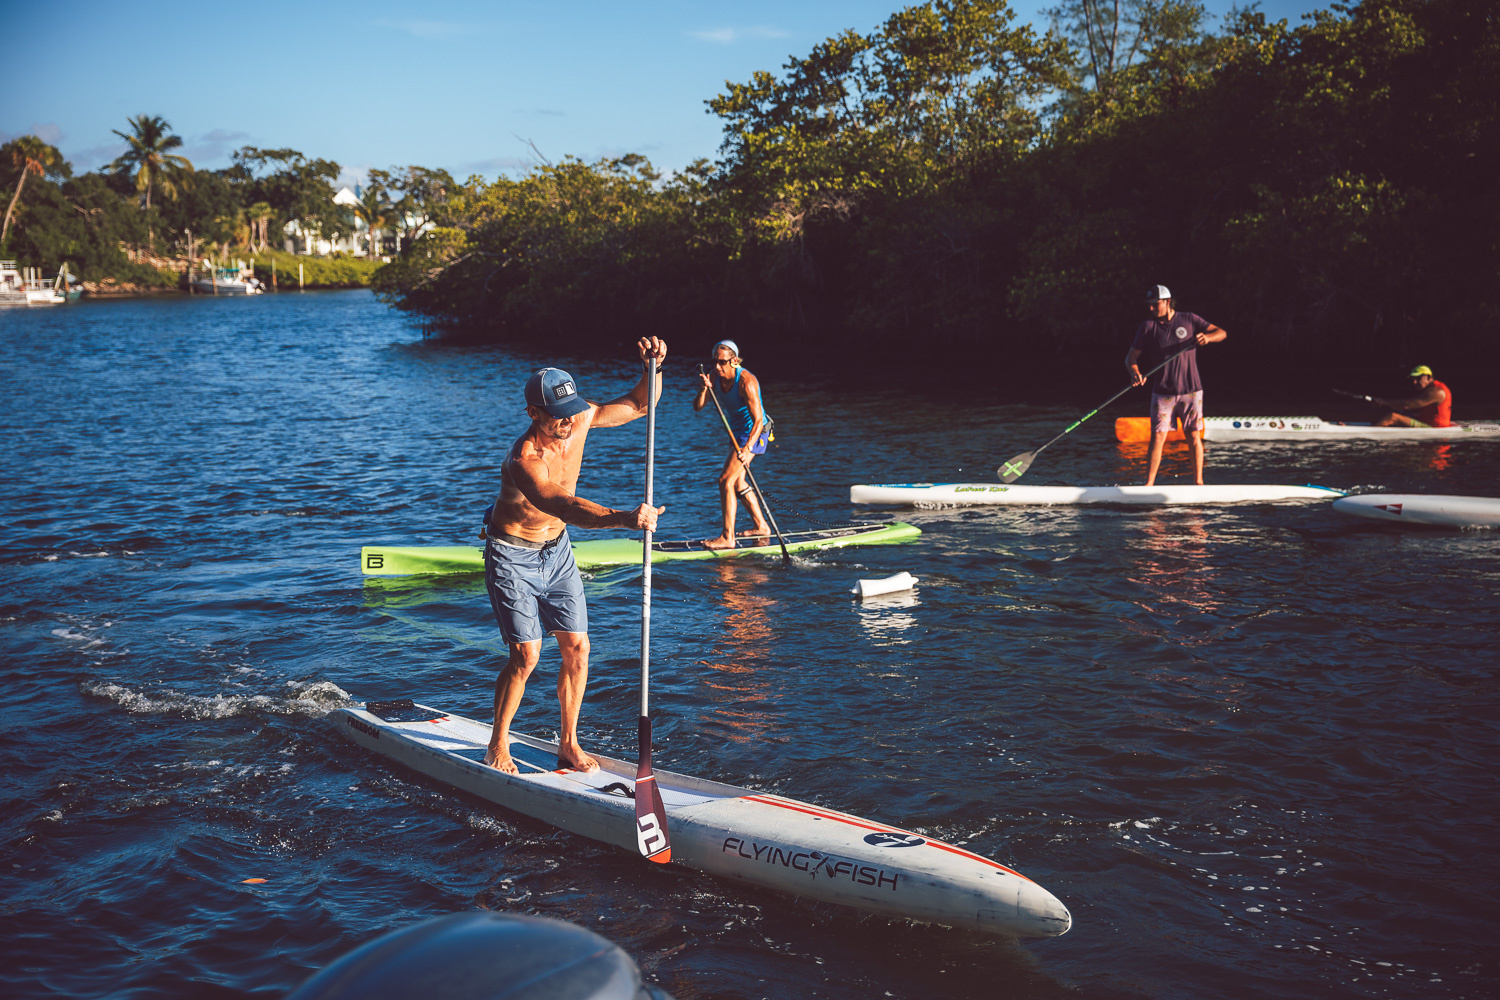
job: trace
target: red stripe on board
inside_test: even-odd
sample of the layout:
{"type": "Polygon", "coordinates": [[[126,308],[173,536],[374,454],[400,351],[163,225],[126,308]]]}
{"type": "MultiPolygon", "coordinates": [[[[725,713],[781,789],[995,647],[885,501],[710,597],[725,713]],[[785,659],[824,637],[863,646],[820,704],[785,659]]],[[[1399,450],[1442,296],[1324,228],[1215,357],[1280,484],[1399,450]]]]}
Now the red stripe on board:
{"type": "MultiPolygon", "coordinates": [[[[853,826],[877,832],[897,833],[912,836],[921,836],[896,828],[871,823],[863,820],[857,821],[843,814],[821,809],[820,807],[797,804],[756,795],[748,795],[745,799],[844,823],[853,826]]],[[[1022,874],[987,858],[929,838],[923,837],[927,844],[939,849],[986,864],[1028,881],[1033,881],[1022,874]]]]}

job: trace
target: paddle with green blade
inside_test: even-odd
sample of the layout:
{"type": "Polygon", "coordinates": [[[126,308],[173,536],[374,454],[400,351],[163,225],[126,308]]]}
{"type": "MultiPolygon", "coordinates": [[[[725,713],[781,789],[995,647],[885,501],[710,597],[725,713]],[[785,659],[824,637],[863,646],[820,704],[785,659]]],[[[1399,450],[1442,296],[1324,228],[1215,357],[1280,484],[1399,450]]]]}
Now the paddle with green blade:
{"type": "MultiPolygon", "coordinates": [[[[671,851],[665,807],[652,768],[651,754],[652,746],[649,710],[649,660],[652,574],[652,529],[644,530],[643,553],[643,581],[641,627],[641,662],[638,737],[638,761],[634,793],[638,847],[641,854],[651,861],[666,863],[670,861],[671,851]]],[[[657,372],[657,358],[653,355],[648,360],[647,439],[645,465],[645,504],[653,507],[653,490],[657,372]]]]}
{"type": "MultiPolygon", "coordinates": [[[[761,491],[748,464],[741,460],[747,478],[759,501],[762,510],[768,519],[781,547],[784,565],[790,566],[791,562],[786,543],[772,512],[761,491]]],[[[738,459],[739,444],[716,393],[711,387],[708,395],[712,398],[724,428],[738,459]]],[[[705,367],[700,363],[699,368],[700,374],[706,374],[705,367]]]]}
{"type": "MultiPolygon", "coordinates": [[[[1002,482],[1008,484],[1020,478],[1030,467],[1041,452],[1074,430],[1136,386],[1133,382],[1074,422],[1053,438],[1037,449],[1014,456],[996,469],[996,473],[1002,482]]],[[[1145,373],[1142,377],[1146,378],[1163,368],[1181,355],[1196,348],[1196,344],[1175,353],[1145,373]]]]}

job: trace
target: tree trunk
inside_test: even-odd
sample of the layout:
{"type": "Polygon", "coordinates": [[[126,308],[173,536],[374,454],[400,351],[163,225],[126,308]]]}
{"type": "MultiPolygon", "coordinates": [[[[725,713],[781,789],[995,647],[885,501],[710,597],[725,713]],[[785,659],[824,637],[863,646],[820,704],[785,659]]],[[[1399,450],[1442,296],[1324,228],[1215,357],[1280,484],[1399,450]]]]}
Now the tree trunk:
{"type": "Polygon", "coordinates": [[[20,196],[26,178],[29,171],[24,165],[20,177],[4,218],[3,226],[0,226],[0,244],[4,244],[13,213],[20,196]]]}

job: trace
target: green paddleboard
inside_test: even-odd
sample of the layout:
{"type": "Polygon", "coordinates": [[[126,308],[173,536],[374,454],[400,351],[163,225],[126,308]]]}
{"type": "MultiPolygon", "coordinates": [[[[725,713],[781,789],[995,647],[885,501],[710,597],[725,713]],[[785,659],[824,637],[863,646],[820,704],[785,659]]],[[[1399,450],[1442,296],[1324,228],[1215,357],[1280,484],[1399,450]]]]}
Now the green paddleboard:
{"type": "MultiPolygon", "coordinates": [[[[483,571],[483,548],[476,546],[366,546],[361,548],[361,567],[364,574],[393,576],[477,573],[483,571]]],[[[921,534],[920,529],[902,521],[785,533],[787,551],[793,552],[857,545],[897,544],[911,541],[921,534]]],[[[574,557],[580,569],[591,570],[642,562],[641,542],[631,537],[580,541],[573,544],[574,557]]],[[[751,556],[780,556],[780,544],[744,546],[728,550],[706,549],[700,540],[661,541],[654,544],[652,563],[751,556]]]]}

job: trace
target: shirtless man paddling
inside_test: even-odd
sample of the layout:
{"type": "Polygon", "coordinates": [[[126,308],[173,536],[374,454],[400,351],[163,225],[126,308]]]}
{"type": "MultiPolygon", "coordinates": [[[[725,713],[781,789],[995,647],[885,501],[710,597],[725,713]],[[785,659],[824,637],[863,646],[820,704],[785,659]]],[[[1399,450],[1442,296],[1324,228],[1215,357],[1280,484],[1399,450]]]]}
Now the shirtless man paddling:
{"type": "Polygon", "coordinates": [[[1371,401],[1389,411],[1374,422],[1374,426],[1443,427],[1451,426],[1452,393],[1446,384],[1436,379],[1431,368],[1420,364],[1411,371],[1409,377],[1413,384],[1414,395],[1406,399],[1394,400],[1375,398],[1371,401]]]}
{"type": "MultiPolygon", "coordinates": [[[[560,765],[591,772],[598,763],[582,750],[577,737],[577,722],[588,674],[587,614],[581,578],[573,557],[567,527],[654,530],[664,508],[641,504],[629,510],[613,509],[574,495],[589,429],[621,426],[646,414],[648,381],[646,373],[629,393],[602,404],[583,399],[567,372],[547,367],[532,376],[524,389],[531,426],[515,441],[502,465],[502,489],[485,525],[486,586],[496,619],[511,653],[496,682],[493,729],[485,762],[507,773],[519,773],[509,751],[509,726],[520,705],[528,678],[536,666],[545,633],[557,637],[561,660],[557,689],[561,710],[560,765]]],[[[641,339],[637,345],[642,361],[666,358],[666,343],[654,337],[641,339]]]]}

